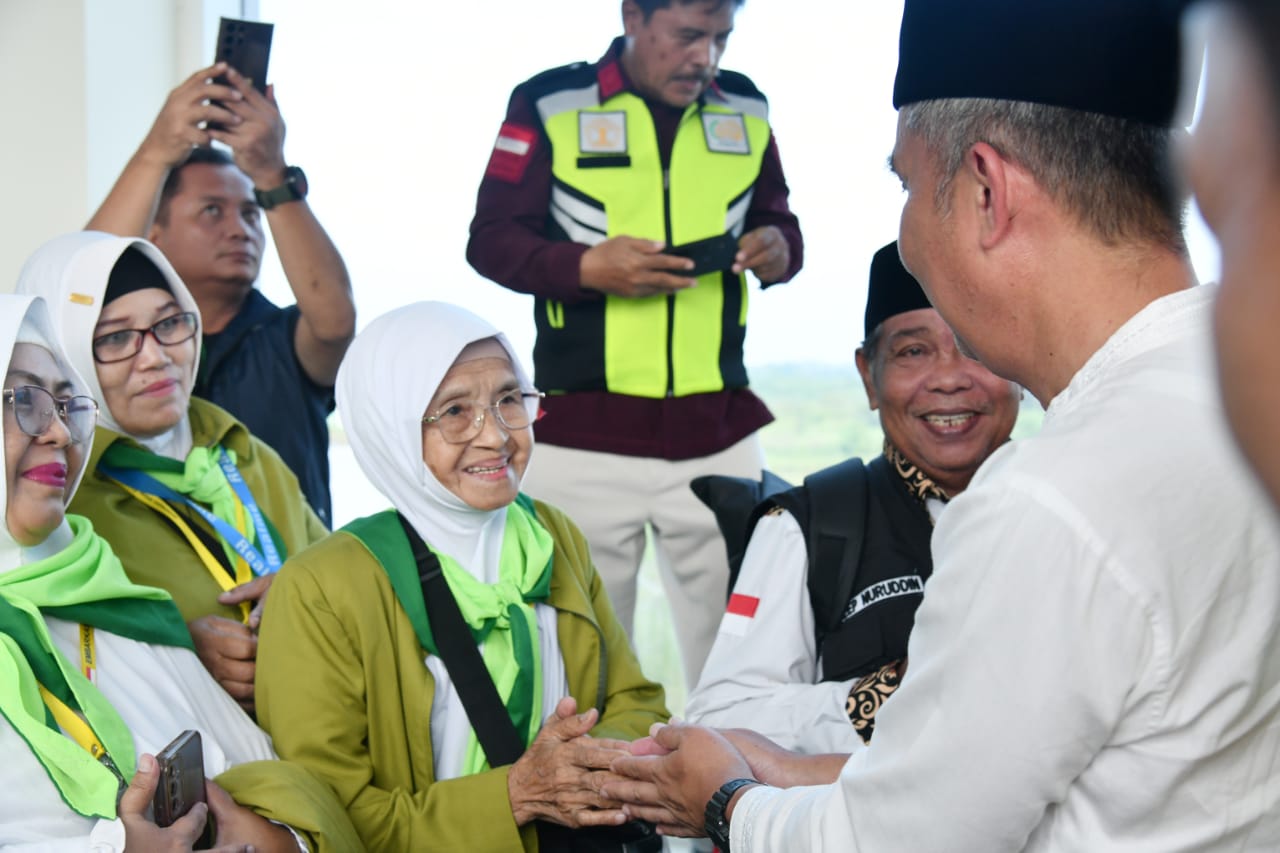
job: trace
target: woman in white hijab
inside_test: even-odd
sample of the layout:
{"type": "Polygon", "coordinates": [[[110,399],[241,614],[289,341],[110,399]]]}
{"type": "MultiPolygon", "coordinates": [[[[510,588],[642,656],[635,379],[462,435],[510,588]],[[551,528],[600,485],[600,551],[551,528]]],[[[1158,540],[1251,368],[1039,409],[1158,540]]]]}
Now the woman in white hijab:
{"type": "Polygon", "coordinates": [[[147,241],[79,231],[48,242],[28,260],[20,276],[17,292],[43,296],[49,303],[71,363],[85,377],[91,395],[101,403],[101,421],[84,482],[71,509],[91,519],[101,535],[111,543],[133,581],[163,588],[174,597],[205,665],[223,687],[247,709],[252,710],[258,612],[250,608],[263,597],[282,559],[328,534],[307,504],[293,475],[276,454],[221,408],[190,396],[200,352],[199,316],[194,300],[162,254],[147,241]]]}
{"type": "Polygon", "coordinates": [[[620,824],[624,814],[594,792],[622,745],[666,717],[662,688],[643,677],[592,564],[581,532],[559,511],[518,493],[531,452],[538,396],[504,336],[480,318],[449,304],[419,302],[378,318],[356,337],[337,376],[337,399],[348,439],[364,472],[396,509],[357,521],[286,563],[266,608],[259,662],[259,718],[283,756],[297,759],[334,787],[366,844],[373,850],[523,850],[555,833],[547,823],[572,827],[620,824]],[[513,763],[491,767],[437,646],[441,626],[430,619],[410,537],[430,548],[474,643],[525,752],[513,763]]]}
{"type": "Polygon", "coordinates": [[[262,818],[262,814],[297,827],[313,849],[347,850],[358,844],[332,793],[300,767],[275,760],[269,739],[210,677],[192,652],[190,638],[171,597],[161,590],[130,583],[115,555],[86,519],[64,513],[92,447],[96,405],[58,347],[42,300],[0,294],[0,357],[5,369],[2,396],[5,476],[0,485],[4,524],[0,529],[0,786],[0,848],[7,850],[124,850],[189,849],[203,830],[207,809],[201,805],[164,831],[144,816],[159,776],[152,755],[186,728],[201,731],[204,766],[236,799],[212,784],[207,791],[225,849],[297,850],[295,834],[262,818]],[[123,784],[133,781],[117,804],[123,784]]]}

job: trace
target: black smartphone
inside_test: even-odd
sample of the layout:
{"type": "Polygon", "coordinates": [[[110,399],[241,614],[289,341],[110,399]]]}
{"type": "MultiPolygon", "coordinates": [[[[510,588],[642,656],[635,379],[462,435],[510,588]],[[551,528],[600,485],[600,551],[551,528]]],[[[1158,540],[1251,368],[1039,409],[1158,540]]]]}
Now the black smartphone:
{"type": "Polygon", "coordinates": [[[680,272],[676,274],[700,276],[707,273],[731,269],[738,250],[737,240],[732,234],[726,233],[709,238],[669,247],[663,251],[667,254],[693,259],[695,266],[691,273],[680,272]]]}
{"type": "MultiPolygon", "coordinates": [[[[189,812],[197,802],[206,802],[201,735],[195,730],[185,730],[155,756],[159,769],[159,778],[153,800],[153,821],[160,827],[167,827],[189,812]]],[[[209,835],[211,824],[206,826],[205,836],[209,835]]]]}
{"type": "MultiPolygon", "coordinates": [[[[267,82],[267,71],[274,24],[221,17],[214,62],[225,62],[251,81],[252,85],[260,92],[265,93],[267,82]]],[[[224,130],[224,126],[215,122],[209,122],[209,129],[224,130]]],[[[224,85],[228,83],[226,77],[221,75],[213,81],[224,85]]],[[[211,102],[221,106],[218,101],[211,102]]]]}

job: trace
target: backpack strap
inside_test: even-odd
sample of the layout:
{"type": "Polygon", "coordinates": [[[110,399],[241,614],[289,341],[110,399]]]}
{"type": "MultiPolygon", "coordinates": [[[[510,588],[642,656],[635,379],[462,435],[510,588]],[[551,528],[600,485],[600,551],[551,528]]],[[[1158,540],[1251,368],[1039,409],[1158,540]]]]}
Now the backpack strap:
{"type": "Polygon", "coordinates": [[[824,636],[837,628],[850,597],[853,593],[865,539],[869,493],[867,471],[859,458],[853,458],[807,476],[803,483],[809,500],[806,539],[809,560],[808,585],[819,649],[824,636]]]}
{"type": "Polygon", "coordinates": [[[405,517],[397,512],[397,517],[409,541],[418,569],[424,602],[439,653],[458,693],[473,729],[492,768],[514,763],[526,749],[490,676],[470,631],[447,584],[438,558],[425,544],[405,517]]]}
{"type": "Polygon", "coordinates": [[[788,482],[766,469],[759,480],[725,475],[704,475],[690,480],[690,489],[713,513],[726,546],[729,568],[729,581],[726,591],[726,600],[736,582],[750,537],[758,516],[755,511],[762,500],[792,487],[788,482]]]}
{"type": "MultiPolygon", "coordinates": [[[[444,577],[438,558],[426,545],[405,517],[397,512],[396,516],[409,542],[418,571],[424,601],[440,657],[444,662],[482,749],[491,767],[514,764],[527,749],[511,719],[444,577]]],[[[536,824],[540,850],[550,853],[658,853],[662,848],[662,839],[651,824],[635,819],[621,825],[573,829],[539,820],[536,824]]]]}

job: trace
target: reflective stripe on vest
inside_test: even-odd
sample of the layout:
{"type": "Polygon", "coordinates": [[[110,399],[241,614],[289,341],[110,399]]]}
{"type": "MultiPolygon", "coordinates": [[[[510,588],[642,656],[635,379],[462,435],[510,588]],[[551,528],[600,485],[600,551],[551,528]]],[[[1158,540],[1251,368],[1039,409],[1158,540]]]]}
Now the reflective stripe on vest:
{"type": "MultiPolygon", "coordinates": [[[[652,117],[642,98],[625,91],[600,104],[597,85],[547,94],[535,103],[552,147],[551,217],[571,240],[591,245],[621,234],[678,245],[728,232],[740,237],[770,133],[764,99],[712,92],[685,111],[673,144],[668,180],[664,175],[652,117]]],[[[719,391],[725,387],[720,361],[725,324],[746,325],[746,276],[718,272],[700,276],[697,286],[674,294],[633,299],[606,296],[603,314],[604,380],[609,392],[653,398],[719,391]],[[725,317],[725,286],[737,286],[741,305],[735,316],[725,317]]],[[[574,323],[573,306],[547,306],[548,327],[558,329],[574,323]]],[[[550,391],[579,389],[557,387],[564,377],[552,377],[550,391]]]]}

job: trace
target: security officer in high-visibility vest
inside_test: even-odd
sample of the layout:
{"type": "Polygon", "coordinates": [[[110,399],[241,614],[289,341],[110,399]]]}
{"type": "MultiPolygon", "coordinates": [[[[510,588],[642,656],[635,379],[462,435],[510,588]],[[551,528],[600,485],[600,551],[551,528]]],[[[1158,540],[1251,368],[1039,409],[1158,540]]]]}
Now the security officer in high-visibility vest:
{"type": "Polygon", "coordinates": [[[715,636],[727,584],[727,557],[713,515],[687,488],[691,478],[710,473],[760,477],[763,460],[756,433],[773,415],[749,389],[743,358],[749,271],[765,286],[790,280],[802,265],[803,243],[768,120],[767,101],[746,76],[717,68],[742,0],[623,0],[624,33],[595,64],[580,62],[541,73],[515,88],[480,188],[466,257],[479,272],[504,286],[535,297],[535,383],[546,392],[546,417],[538,423],[539,457],[523,484],[527,492],[565,509],[584,531],[619,618],[630,631],[634,620],[636,576],[649,531],[670,604],[688,686],[695,683],[715,636]]]}

